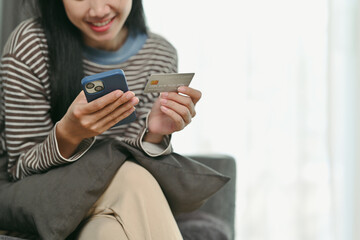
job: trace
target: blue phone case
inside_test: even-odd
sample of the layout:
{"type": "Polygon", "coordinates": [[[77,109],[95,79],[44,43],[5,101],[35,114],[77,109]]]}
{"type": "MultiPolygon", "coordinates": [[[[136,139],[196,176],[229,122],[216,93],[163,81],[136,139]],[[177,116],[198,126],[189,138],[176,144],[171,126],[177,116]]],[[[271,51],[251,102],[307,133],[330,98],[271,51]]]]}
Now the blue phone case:
{"type": "MultiPolygon", "coordinates": [[[[88,103],[111,92],[115,90],[119,89],[124,92],[126,92],[129,90],[127,84],[124,72],[120,69],[116,69],[85,77],[81,81],[82,87],[85,93],[88,103]],[[90,88],[87,86],[93,86],[90,84],[94,84],[94,89],[90,88]]],[[[136,118],[135,110],[133,113],[113,126],[113,127],[133,122],[136,118]]]]}

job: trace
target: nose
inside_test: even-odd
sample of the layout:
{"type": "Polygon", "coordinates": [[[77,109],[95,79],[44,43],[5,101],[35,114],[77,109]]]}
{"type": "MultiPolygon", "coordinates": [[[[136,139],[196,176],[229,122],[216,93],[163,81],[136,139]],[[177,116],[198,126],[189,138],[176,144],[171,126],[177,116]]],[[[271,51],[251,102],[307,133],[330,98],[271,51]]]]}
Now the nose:
{"type": "Polygon", "coordinates": [[[106,0],[91,0],[90,2],[90,6],[89,13],[90,17],[94,17],[101,18],[105,17],[106,15],[110,13],[110,8],[106,0]]]}

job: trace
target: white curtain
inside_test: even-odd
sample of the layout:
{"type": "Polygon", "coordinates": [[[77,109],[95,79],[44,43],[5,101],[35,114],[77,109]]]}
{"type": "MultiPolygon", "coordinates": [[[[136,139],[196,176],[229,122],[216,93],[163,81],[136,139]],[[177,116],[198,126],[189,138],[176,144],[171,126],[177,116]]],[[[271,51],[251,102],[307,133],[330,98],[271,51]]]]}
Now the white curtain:
{"type": "Polygon", "coordinates": [[[178,48],[180,72],[195,72],[195,78],[190,85],[203,91],[203,97],[197,108],[197,115],[190,126],[181,133],[173,135],[175,151],[182,153],[224,153],[234,156],[237,161],[237,185],[236,240],[351,240],[360,239],[360,234],[356,227],[360,225],[359,192],[359,177],[355,174],[359,169],[359,152],[355,144],[360,141],[360,130],[356,123],[359,119],[359,61],[360,51],[355,42],[360,40],[359,0],[225,0],[221,1],[207,0],[190,1],[145,0],[144,5],[150,29],[164,36],[178,48]]]}
{"type": "Polygon", "coordinates": [[[360,239],[360,178],[359,174],[360,166],[360,150],[358,146],[360,141],[360,130],[359,126],[360,116],[360,108],[359,104],[360,100],[360,50],[359,46],[360,38],[360,4],[359,0],[331,0],[330,11],[331,16],[329,26],[329,59],[328,72],[329,90],[330,96],[328,101],[331,108],[329,112],[329,148],[332,170],[332,179],[333,223],[336,227],[338,239],[349,239],[354,240],[360,239]]]}

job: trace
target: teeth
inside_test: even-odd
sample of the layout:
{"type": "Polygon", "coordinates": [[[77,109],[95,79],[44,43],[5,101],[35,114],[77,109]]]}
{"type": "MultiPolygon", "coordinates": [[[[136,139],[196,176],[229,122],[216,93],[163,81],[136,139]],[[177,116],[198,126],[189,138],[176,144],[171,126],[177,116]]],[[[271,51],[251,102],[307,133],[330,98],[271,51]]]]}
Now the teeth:
{"type": "Polygon", "coordinates": [[[98,27],[101,27],[106,25],[112,20],[110,19],[104,22],[98,23],[91,23],[94,25],[98,27]]]}

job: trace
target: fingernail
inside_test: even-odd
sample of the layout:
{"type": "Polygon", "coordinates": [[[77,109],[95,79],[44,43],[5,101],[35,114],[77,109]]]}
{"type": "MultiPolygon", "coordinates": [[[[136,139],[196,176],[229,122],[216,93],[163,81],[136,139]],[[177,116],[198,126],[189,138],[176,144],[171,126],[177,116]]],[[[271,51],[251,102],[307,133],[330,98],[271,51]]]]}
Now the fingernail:
{"type": "Polygon", "coordinates": [[[134,98],[131,100],[133,104],[137,104],[139,100],[138,99],[136,96],[135,98],[134,98]]]}
{"type": "Polygon", "coordinates": [[[128,99],[132,99],[130,98],[134,97],[134,93],[130,92],[129,92],[126,97],[128,99]]]}
{"type": "Polygon", "coordinates": [[[181,86],[177,89],[179,93],[180,92],[185,92],[186,90],[186,88],[182,86],[181,86]]]}
{"type": "Polygon", "coordinates": [[[161,101],[161,104],[167,104],[168,101],[165,99],[161,99],[160,103],[161,101]]]}
{"type": "Polygon", "coordinates": [[[161,97],[167,98],[166,97],[168,96],[168,92],[163,92],[161,93],[161,97]]]}
{"type": "Polygon", "coordinates": [[[122,92],[120,91],[116,91],[115,97],[116,96],[118,99],[122,94],[122,92]]]}

